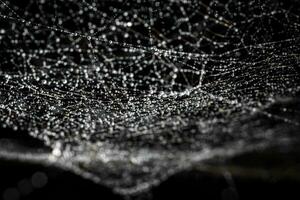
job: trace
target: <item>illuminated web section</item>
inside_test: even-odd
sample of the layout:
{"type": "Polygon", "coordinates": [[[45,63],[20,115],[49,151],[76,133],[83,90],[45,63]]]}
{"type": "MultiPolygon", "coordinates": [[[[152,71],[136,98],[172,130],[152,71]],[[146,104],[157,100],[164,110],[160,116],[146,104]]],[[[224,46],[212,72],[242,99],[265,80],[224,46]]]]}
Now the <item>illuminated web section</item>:
{"type": "Polygon", "coordinates": [[[71,0],[37,1],[8,1],[0,0],[0,119],[4,127],[27,130],[32,137],[40,139],[54,151],[45,159],[76,172],[81,175],[110,186],[123,193],[137,192],[159,182],[171,174],[219,154],[229,155],[253,148],[257,145],[264,145],[286,136],[279,126],[299,127],[299,122],[291,116],[298,115],[298,111],[290,110],[282,106],[274,113],[273,106],[297,95],[299,91],[300,20],[298,14],[300,10],[298,1],[263,1],[255,0],[246,2],[234,0],[222,1],[177,0],[161,1],[150,0],[114,1],[71,0]],[[279,124],[273,127],[265,121],[279,124]]]}

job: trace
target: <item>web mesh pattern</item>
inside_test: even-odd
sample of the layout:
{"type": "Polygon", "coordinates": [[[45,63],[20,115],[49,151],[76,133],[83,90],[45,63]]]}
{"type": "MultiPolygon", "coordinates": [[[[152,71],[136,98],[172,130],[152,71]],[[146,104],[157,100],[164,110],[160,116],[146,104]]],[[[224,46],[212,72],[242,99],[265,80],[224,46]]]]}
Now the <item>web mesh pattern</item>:
{"type": "MultiPolygon", "coordinates": [[[[0,119],[3,127],[26,130],[33,137],[41,140],[54,151],[39,162],[54,163],[74,171],[78,174],[109,186],[122,193],[133,193],[146,189],[179,170],[187,168],[217,155],[229,155],[270,143],[288,136],[282,127],[289,126],[298,131],[299,123],[295,117],[299,112],[281,106],[274,111],[274,105],[287,101],[299,94],[300,6],[298,1],[251,0],[247,2],[236,0],[219,1],[179,0],[158,1],[152,0],[97,1],[89,0],[19,1],[15,0],[9,1],[0,0],[0,119]]],[[[36,155],[32,153],[29,160],[35,160],[36,155]]],[[[14,155],[6,153],[7,157],[14,155]]]]}

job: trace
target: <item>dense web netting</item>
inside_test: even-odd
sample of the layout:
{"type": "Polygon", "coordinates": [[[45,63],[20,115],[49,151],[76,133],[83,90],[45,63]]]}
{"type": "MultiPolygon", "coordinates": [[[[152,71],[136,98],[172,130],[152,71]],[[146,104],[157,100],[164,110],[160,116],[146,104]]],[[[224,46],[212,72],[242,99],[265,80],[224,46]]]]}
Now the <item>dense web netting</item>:
{"type": "MultiPolygon", "coordinates": [[[[26,130],[32,137],[40,139],[53,150],[44,157],[35,153],[26,156],[30,160],[58,164],[86,177],[109,186],[117,191],[125,193],[137,192],[157,183],[171,174],[217,155],[230,155],[292,136],[297,131],[289,131],[289,136],[283,127],[288,127],[293,130],[299,130],[298,111],[284,106],[299,93],[300,24],[300,5],[298,1],[253,0],[249,1],[235,0],[218,1],[186,0],[111,0],[107,1],[85,0],[21,0],[0,1],[0,118],[3,127],[26,130]]],[[[2,154],[8,157],[16,155],[3,150],[2,154]]]]}

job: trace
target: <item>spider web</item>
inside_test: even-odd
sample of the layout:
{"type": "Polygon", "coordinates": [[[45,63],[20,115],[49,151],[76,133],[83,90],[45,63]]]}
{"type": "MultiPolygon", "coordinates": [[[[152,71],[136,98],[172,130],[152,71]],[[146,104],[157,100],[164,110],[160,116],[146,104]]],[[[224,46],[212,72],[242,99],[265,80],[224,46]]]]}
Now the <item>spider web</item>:
{"type": "Polygon", "coordinates": [[[52,153],[23,152],[16,147],[12,152],[1,149],[3,156],[58,165],[100,183],[107,185],[121,193],[136,193],[147,189],[180,170],[188,168],[218,155],[228,156],[270,144],[283,138],[291,138],[299,128],[299,110],[289,109],[286,103],[299,94],[300,21],[299,17],[300,7],[297,1],[252,0],[247,2],[236,0],[219,1],[179,0],[158,1],[152,0],[97,1],[89,0],[20,1],[14,0],[8,1],[0,0],[0,119],[3,127],[25,130],[33,137],[39,139],[52,149],[52,153]]]}

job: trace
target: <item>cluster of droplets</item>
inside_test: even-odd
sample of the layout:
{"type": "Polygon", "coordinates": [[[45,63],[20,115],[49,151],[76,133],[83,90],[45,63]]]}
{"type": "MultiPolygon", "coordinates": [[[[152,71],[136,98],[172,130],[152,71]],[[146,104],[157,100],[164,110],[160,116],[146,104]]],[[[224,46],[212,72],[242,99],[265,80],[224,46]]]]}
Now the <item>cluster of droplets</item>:
{"type": "Polygon", "coordinates": [[[299,126],[298,122],[266,111],[279,97],[296,95],[299,91],[300,19],[298,14],[300,9],[299,3],[294,2],[292,7],[284,1],[256,0],[246,2],[235,0],[220,1],[178,0],[158,1],[154,0],[110,1],[77,0],[71,1],[56,0],[52,1],[39,0],[9,1],[0,0],[0,102],[0,120],[3,126],[25,129],[33,136],[40,139],[53,148],[52,154],[56,157],[64,155],[65,148],[72,153],[72,147],[83,154],[88,154],[82,144],[95,144],[97,154],[106,144],[113,148],[126,150],[133,149],[166,149],[170,152],[178,151],[187,152],[222,146],[235,141],[257,139],[271,139],[261,131],[254,131],[253,126],[264,123],[253,119],[257,115],[299,126]]]}

